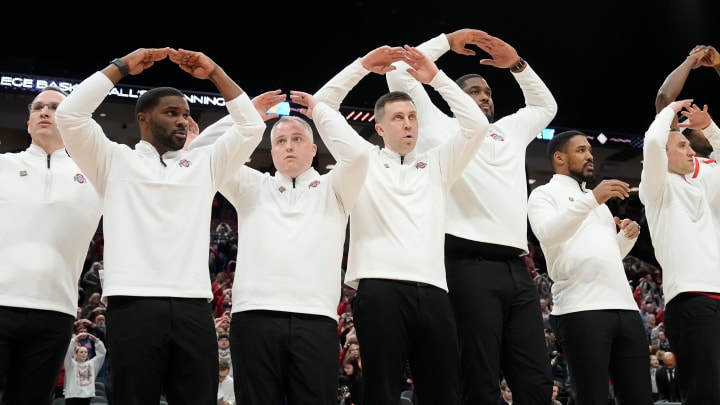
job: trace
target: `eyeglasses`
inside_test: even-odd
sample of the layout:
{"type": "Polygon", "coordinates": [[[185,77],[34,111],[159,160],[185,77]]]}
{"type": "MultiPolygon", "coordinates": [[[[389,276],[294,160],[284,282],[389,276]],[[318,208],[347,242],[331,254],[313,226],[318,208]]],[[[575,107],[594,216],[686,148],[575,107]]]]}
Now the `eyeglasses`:
{"type": "Polygon", "coordinates": [[[30,113],[40,112],[41,111],[46,107],[53,111],[56,111],[60,103],[54,102],[46,104],[38,102],[34,103],[28,104],[28,109],[30,113]]]}

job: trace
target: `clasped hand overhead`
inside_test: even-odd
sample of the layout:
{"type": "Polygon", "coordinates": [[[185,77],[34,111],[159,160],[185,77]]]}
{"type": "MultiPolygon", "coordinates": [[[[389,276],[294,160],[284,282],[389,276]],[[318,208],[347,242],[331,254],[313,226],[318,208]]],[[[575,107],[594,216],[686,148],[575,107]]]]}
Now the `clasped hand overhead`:
{"type": "Polygon", "coordinates": [[[146,69],[154,65],[154,63],[168,58],[182,69],[198,79],[207,79],[218,67],[213,60],[203,53],[180,48],[176,49],[168,47],[162,48],[139,48],[122,58],[121,59],[127,66],[130,75],[136,75],[141,73],[146,69]]]}

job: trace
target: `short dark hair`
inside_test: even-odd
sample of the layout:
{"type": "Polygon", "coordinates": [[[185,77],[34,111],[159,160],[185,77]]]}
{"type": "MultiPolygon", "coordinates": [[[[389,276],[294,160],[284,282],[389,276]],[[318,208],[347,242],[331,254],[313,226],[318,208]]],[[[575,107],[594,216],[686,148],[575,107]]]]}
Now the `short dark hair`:
{"type": "Polygon", "coordinates": [[[374,108],[375,122],[383,121],[385,113],[384,108],[387,103],[399,101],[409,101],[414,104],[412,97],[407,93],[398,91],[394,91],[385,94],[378,99],[375,104],[374,108]]]}
{"type": "Polygon", "coordinates": [[[135,116],[142,112],[147,112],[158,105],[160,99],[169,96],[175,96],[184,97],[184,93],[177,89],[172,87],[158,87],[147,91],[140,95],[136,103],[135,110],[135,116]]]}
{"type": "Polygon", "coordinates": [[[471,73],[462,76],[454,81],[461,89],[464,89],[465,83],[469,80],[473,78],[478,78],[484,80],[485,80],[484,77],[478,74],[471,73]]]}
{"type": "Polygon", "coordinates": [[[228,361],[224,359],[220,359],[219,362],[219,371],[223,371],[228,370],[230,369],[230,365],[228,361]]]}
{"type": "Polygon", "coordinates": [[[553,136],[550,140],[547,147],[547,156],[549,160],[552,167],[554,167],[553,158],[554,153],[559,151],[563,153],[567,151],[567,147],[570,139],[576,136],[581,136],[585,137],[586,135],[580,131],[574,130],[567,130],[569,131],[562,132],[553,136]]]}

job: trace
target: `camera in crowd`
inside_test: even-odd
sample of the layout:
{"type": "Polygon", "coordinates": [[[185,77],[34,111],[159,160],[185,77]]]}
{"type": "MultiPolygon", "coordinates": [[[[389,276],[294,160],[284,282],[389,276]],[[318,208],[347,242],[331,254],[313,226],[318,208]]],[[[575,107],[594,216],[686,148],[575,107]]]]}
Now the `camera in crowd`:
{"type": "Polygon", "coordinates": [[[338,400],[340,400],[349,397],[350,393],[349,388],[346,384],[348,382],[344,381],[346,382],[341,381],[340,385],[338,387],[338,400]]]}

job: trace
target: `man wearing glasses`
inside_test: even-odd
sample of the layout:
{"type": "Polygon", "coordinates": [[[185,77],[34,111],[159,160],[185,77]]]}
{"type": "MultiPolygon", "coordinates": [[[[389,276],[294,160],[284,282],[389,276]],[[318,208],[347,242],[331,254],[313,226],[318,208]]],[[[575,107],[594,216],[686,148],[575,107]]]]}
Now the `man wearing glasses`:
{"type": "Polygon", "coordinates": [[[78,281],[91,239],[97,229],[101,215],[100,199],[92,186],[67,153],[55,122],[55,111],[66,95],[60,88],[48,87],[38,94],[29,106],[27,130],[32,139],[30,146],[22,152],[0,154],[0,264],[0,379],[0,389],[3,393],[0,404],[50,404],[72,331],[78,304],[78,281]]]}

